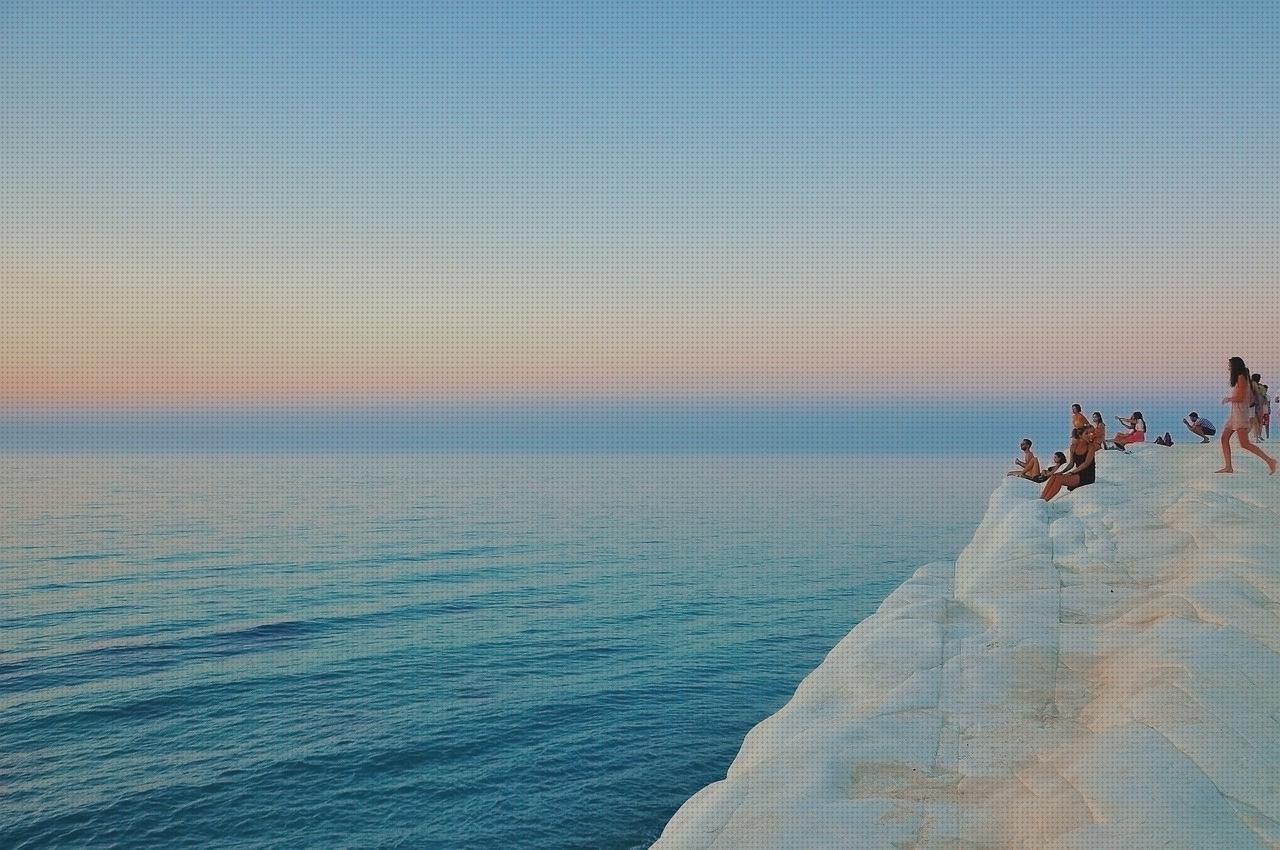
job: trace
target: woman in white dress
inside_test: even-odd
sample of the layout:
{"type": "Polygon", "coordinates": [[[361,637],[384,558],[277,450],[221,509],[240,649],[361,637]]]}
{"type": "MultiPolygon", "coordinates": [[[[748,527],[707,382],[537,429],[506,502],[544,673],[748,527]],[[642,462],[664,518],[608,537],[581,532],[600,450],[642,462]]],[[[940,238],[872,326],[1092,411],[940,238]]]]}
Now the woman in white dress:
{"type": "Polygon", "coordinates": [[[1249,440],[1249,431],[1254,417],[1249,407],[1252,400],[1252,384],[1249,371],[1241,358],[1232,356],[1229,361],[1231,388],[1231,393],[1223,398],[1221,402],[1230,404],[1229,416],[1222,430],[1221,443],[1225,466],[1217,473],[1233,473],[1230,444],[1230,438],[1233,432],[1237,435],[1240,447],[1264,460],[1272,475],[1276,472],[1277,462],[1249,440]]]}

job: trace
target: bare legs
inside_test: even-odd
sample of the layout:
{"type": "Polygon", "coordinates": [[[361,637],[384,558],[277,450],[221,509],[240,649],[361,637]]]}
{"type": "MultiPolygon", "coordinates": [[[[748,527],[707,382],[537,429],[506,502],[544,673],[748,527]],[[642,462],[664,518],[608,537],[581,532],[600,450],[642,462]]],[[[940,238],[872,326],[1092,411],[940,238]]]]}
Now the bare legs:
{"type": "Polygon", "coordinates": [[[1065,486],[1076,486],[1079,481],[1079,475],[1074,473],[1067,474],[1055,473],[1050,476],[1043,489],[1040,497],[1047,502],[1051,500],[1065,486]]]}
{"type": "Polygon", "coordinates": [[[1221,438],[1221,443],[1224,460],[1224,467],[1217,472],[1222,473],[1233,473],[1230,443],[1230,437],[1233,432],[1237,434],[1241,448],[1255,455],[1264,461],[1268,466],[1270,473],[1274,475],[1277,469],[1277,461],[1269,456],[1260,448],[1250,441],[1248,426],[1234,429],[1225,430],[1221,438]]]}
{"type": "Polygon", "coordinates": [[[1241,447],[1255,455],[1264,461],[1267,465],[1271,474],[1275,474],[1277,470],[1277,461],[1264,452],[1261,448],[1257,446],[1248,439],[1248,435],[1244,428],[1239,431],[1239,440],[1241,447]]]}

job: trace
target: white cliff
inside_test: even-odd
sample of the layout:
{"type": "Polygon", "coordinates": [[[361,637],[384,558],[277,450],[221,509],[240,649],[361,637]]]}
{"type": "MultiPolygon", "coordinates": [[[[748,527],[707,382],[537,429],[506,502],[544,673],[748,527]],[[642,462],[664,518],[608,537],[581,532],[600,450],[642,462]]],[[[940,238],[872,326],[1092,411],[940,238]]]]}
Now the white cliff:
{"type": "Polygon", "coordinates": [[[1240,452],[1234,477],[1213,474],[1222,459],[1214,446],[1188,445],[1101,456],[1097,483],[1044,504],[1032,483],[1010,479],[993,492],[985,518],[957,561],[923,566],[836,646],[783,708],[751,731],[724,779],[701,790],[678,811],[655,846],[656,850],[786,848],[1280,848],[1280,476],[1268,477],[1262,464],[1240,452]]]}

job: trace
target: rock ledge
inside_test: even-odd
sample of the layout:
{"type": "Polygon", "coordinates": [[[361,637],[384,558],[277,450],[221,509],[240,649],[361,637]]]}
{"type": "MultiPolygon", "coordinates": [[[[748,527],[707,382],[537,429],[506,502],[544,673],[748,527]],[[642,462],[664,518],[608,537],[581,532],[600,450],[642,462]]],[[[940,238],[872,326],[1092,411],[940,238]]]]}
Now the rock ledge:
{"type": "Polygon", "coordinates": [[[1097,483],[1045,505],[1032,483],[1008,479],[993,492],[984,519],[956,561],[924,565],[832,650],[783,708],[751,731],[725,777],[684,803],[655,845],[656,850],[752,850],[840,848],[1280,848],[1280,481],[1241,452],[1236,476],[1213,475],[1220,458],[1214,446],[1191,445],[1101,456],[1097,483]]]}

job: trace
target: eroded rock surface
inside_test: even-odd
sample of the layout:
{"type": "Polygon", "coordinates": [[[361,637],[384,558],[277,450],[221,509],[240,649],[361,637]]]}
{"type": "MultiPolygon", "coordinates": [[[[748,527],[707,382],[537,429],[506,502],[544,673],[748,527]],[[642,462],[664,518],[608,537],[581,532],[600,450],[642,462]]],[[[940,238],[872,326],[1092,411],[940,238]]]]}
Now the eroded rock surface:
{"type": "Polygon", "coordinates": [[[1220,458],[1214,447],[1195,445],[1102,456],[1098,483],[1044,504],[1031,482],[1007,480],[992,494],[984,520],[955,562],[924,565],[839,643],[780,711],[751,730],[726,777],[690,798],[669,823],[655,850],[723,850],[849,848],[1280,848],[1280,476],[1268,477],[1260,464],[1241,456],[1236,476],[1213,475],[1220,458]]]}

